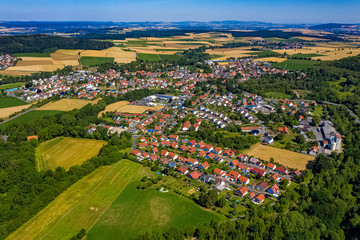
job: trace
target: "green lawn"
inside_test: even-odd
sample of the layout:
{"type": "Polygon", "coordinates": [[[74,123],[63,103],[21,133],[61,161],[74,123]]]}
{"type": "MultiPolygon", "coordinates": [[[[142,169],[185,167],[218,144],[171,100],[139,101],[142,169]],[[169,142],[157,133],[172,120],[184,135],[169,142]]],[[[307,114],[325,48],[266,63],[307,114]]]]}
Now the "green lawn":
{"type": "Polygon", "coordinates": [[[24,105],[29,104],[17,98],[13,97],[0,97],[0,109],[3,108],[18,106],[24,105]]]}
{"type": "Polygon", "coordinates": [[[272,63],[272,66],[281,69],[285,69],[293,71],[300,70],[305,70],[312,67],[319,62],[311,60],[293,59],[288,59],[288,60],[281,62],[276,63],[272,63]]]}
{"type": "Polygon", "coordinates": [[[106,57],[81,57],[80,60],[81,64],[87,66],[93,66],[105,63],[112,63],[114,62],[114,58],[106,57]]]}
{"type": "Polygon", "coordinates": [[[125,239],[134,238],[140,234],[149,231],[156,231],[166,229],[171,227],[180,228],[185,228],[189,226],[199,226],[205,223],[209,223],[211,218],[220,221],[222,218],[212,213],[203,210],[193,202],[188,199],[171,192],[163,193],[154,189],[145,190],[138,190],[136,187],[140,182],[133,182],[127,186],[124,190],[88,233],[87,239],[91,240],[96,239],[125,239]]]}
{"type": "Polygon", "coordinates": [[[218,220],[226,220],[218,214],[203,210],[191,201],[170,192],[162,193],[154,189],[140,190],[135,189],[143,176],[156,177],[155,173],[151,172],[149,168],[145,168],[140,164],[127,160],[122,160],[114,165],[101,167],[86,177],[77,182],[59,196],[34,217],[23,225],[17,231],[10,235],[8,239],[27,239],[30,235],[32,239],[69,239],[84,228],[88,234],[87,239],[125,239],[136,236],[146,230],[166,229],[172,226],[180,228],[190,225],[202,224],[214,218],[218,220]]]}
{"type": "Polygon", "coordinates": [[[17,83],[6,84],[0,85],[0,90],[6,90],[19,87],[24,85],[27,83],[23,82],[15,82],[17,83]]]}
{"type": "Polygon", "coordinates": [[[63,113],[63,111],[49,110],[33,110],[12,120],[5,124],[22,123],[28,123],[33,122],[42,118],[55,115],[61,113],[63,113]]]}
{"type": "Polygon", "coordinates": [[[50,54],[51,53],[15,53],[17,54],[12,54],[13,57],[51,57],[50,54]]]}
{"type": "Polygon", "coordinates": [[[282,99],[287,99],[291,98],[291,96],[287,94],[279,92],[266,92],[264,95],[269,98],[282,99]]]}

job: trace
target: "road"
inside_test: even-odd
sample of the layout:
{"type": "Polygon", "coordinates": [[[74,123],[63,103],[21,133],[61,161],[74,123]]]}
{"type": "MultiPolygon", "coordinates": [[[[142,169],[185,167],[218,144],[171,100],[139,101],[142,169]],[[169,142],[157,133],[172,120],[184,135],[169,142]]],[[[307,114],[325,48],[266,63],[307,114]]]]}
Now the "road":
{"type": "Polygon", "coordinates": [[[0,125],[4,124],[18,117],[34,110],[38,108],[36,107],[33,108],[28,110],[27,110],[24,112],[20,113],[15,116],[1,122],[0,121],[0,125]]]}
{"type": "Polygon", "coordinates": [[[132,135],[133,140],[132,145],[132,150],[134,150],[135,149],[137,144],[136,145],[137,138],[142,137],[142,135],[132,135]]]}

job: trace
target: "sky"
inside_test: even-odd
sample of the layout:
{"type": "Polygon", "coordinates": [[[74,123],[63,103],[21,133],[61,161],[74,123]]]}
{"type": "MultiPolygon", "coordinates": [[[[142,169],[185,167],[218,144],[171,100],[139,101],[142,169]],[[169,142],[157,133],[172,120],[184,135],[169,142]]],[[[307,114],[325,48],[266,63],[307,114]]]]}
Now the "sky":
{"type": "Polygon", "coordinates": [[[0,21],[112,21],[116,22],[153,21],[216,21],[227,20],[258,21],[280,23],[360,23],[360,0],[271,0],[168,0],[58,0],[0,0],[0,21]]]}

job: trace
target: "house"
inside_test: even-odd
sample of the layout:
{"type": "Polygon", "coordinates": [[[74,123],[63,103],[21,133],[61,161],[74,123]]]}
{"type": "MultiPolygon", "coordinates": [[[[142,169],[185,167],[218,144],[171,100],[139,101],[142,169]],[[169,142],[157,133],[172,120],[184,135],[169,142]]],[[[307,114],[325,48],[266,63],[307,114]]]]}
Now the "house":
{"type": "Polygon", "coordinates": [[[270,185],[266,182],[263,182],[259,184],[256,186],[257,189],[262,190],[266,190],[269,186],[270,185]]]}
{"type": "Polygon", "coordinates": [[[267,173],[263,170],[255,167],[250,171],[253,173],[261,177],[265,176],[265,173],[267,173]]]}
{"type": "Polygon", "coordinates": [[[151,136],[150,139],[150,141],[157,142],[158,141],[156,137],[155,136],[151,136]]]}
{"type": "Polygon", "coordinates": [[[170,145],[170,141],[169,140],[165,140],[161,142],[161,145],[164,146],[169,146],[170,145]]]}
{"type": "Polygon", "coordinates": [[[172,152],[169,152],[168,155],[168,157],[174,160],[176,160],[178,157],[178,155],[172,152]]]}
{"type": "Polygon", "coordinates": [[[187,143],[192,147],[195,147],[197,143],[195,140],[192,140],[187,143]]]}
{"type": "Polygon", "coordinates": [[[196,152],[196,149],[193,147],[192,147],[187,150],[190,154],[192,154],[196,152]]]}
{"type": "Polygon", "coordinates": [[[207,161],[203,163],[198,166],[199,169],[204,169],[204,170],[209,168],[209,164],[207,161]]]}
{"type": "Polygon", "coordinates": [[[157,155],[154,155],[150,157],[151,161],[154,161],[158,158],[157,155]]]}
{"type": "Polygon", "coordinates": [[[201,141],[202,142],[197,143],[196,146],[200,148],[203,148],[205,144],[205,143],[201,141]]]}
{"type": "Polygon", "coordinates": [[[239,163],[238,165],[238,169],[242,171],[244,173],[248,172],[249,171],[249,167],[245,165],[239,163]]]}
{"type": "Polygon", "coordinates": [[[149,158],[149,154],[148,154],[145,152],[144,153],[143,151],[142,156],[144,159],[146,158],[149,158]]]}
{"type": "Polygon", "coordinates": [[[302,173],[298,170],[295,170],[290,173],[295,176],[300,176],[301,174],[302,173]]]}
{"type": "Polygon", "coordinates": [[[191,173],[190,172],[189,177],[194,180],[198,179],[201,175],[202,174],[196,171],[195,171],[191,173]]]}
{"type": "Polygon", "coordinates": [[[214,149],[213,148],[210,144],[206,144],[201,148],[208,152],[210,152],[214,149]]]}
{"type": "Polygon", "coordinates": [[[234,194],[237,196],[241,197],[245,196],[248,192],[248,189],[245,187],[240,187],[234,191],[234,194]]]}
{"type": "Polygon", "coordinates": [[[238,182],[245,185],[249,184],[249,178],[248,178],[244,176],[240,176],[238,180],[238,182]]]}
{"type": "Polygon", "coordinates": [[[161,156],[168,156],[169,152],[165,150],[161,150],[161,156]]]}
{"type": "Polygon", "coordinates": [[[267,190],[267,192],[275,196],[278,196],[279,194],[279,188],[277,184],[274,185],[267,190]]]}
{"type": "Polygon", "coordinates": [[[219,191],[223,191],[225,189],[230,190],[227,183],[223,180],[223,179],[217,178],[214,183],[214,188],[215,188],[219,191]]]}
{"type": "Polygon", "coordinates": [[[206,152],[204,151],[200,151],[197,155],[202,157],[206,157],[206,152]]]}
{"type": "Polygon", "coordinates": [[[186,121],[183,125],[182,130],[184,131],[188,131],[189,129],[191,124],[190,121],[186,121]]]}
{"type": "Polygon", "coordinates": [[[269,162],[266,167],[272,170],[275,170],[276,166],[275,164],[269,162]]]}
{"type": "Polygon", "coordinates": [[[259,204],[263,203],[264,199],[265,201],[265,196],[263,194],[259,194],[255,196],[252,200],[255,204],[259,204]]]}
{"type": "Polygon", "coordinates": [[[140,141],[143,142],[147,142],[147,139],[145,137],[141,137],[140,141]]]}
{"type": "Polygon", "coordinates": [[[281,178],[278,174],[273,174],[270,178],[275,180],[276,182],[280,182],[281,178]]]}
{"type": "Polygon", "coordinates": [[[231,170],[228,175],[229,175],[229,176],[232,180],[237,181],[241,175],[239,174],[241,173],[231,170]]]}
{"type": "Polygon", "coordinates": [[[288,181],[287,187],[288,186],[291,184],[291,180],[290,179],[282,178],[281,181],[281,183],[286,180],[288,181]]]}
{"type": "Polygon", "coordinates": [[[153,153],[155,154],[159,152],[158,148],[156,147],[155,146],[152,150],[153,153]]]}
{"type": "Polygon", "coordinates": [[[198,161],[192,158],[188,158],[186,161],[186,163],[192,166],[198,165],[198,161]]]}
{"type": "Polygon", "coordinates": [[[139,144],[139,148],[144,148],[148,147],[148,143],[142,142],[140,143],[139,144]]]}
{"type": "Polygon", "coordinates": [[[220,147],[218,147],[212,150],[212,152],[216,154],[220,154],[219,155],[222,153],[222,148],[220,147]]]}
{"type": "Polygon", "coordinates": [[[164,141],[168,139],[165,137],[167,136],[163,135],[160,137],[160,141],[164,141]]]}
{"type": "Polygon", "coordinates": [[[141,156],[141,152],[139,150],[133,149],[135,150],[132,150],[131,154],[133,154],[135,156],[141,156]]]}
{"type": "Polygon", "coordinates": [[[184,174],[188,173],[188,171],[185,167],[181,166],[179,166],[178,171],[179,173],[184,175],[184,174]]]}
{"type": "Polygon", "coordinates": [[[27,137],[27,141],[29,141],[33,139],[38,140],[38,136],[36,135],[32,135],[34,136],[29,136],[27,137]]]}
{"type": "Polygon", "coordinates": [[[243,154],[239,154],[239,159],[242,161],[246,160],[245,159],[245,155],[243,154]]]}
{"type": "Polygon", "coordinates": [[[185,145],[183,145],[179,148],[182,152],[183,150],[183,152],[188,150],[188,147],[185,145]]]}
{"type": "Polygon", "coordinates": [[[254,198],[256,194],[253,192],[251,192],[248,197],[251,199],[253,199],[254,198]]]}
{"type": "Polygon", "coordinates": [[[269,136],[265,139],[264,139],[263,143],[267,145],[269,145],[273,143],[274,139],[271,137],[269,136]]]}
{"type": "Polygon", "coordinates": [[[237,168],[239,164],[240,163],[236,160],[235,160],[231,162],[230,165],[232,167],[236,167],[237,168]]]}
{"type": "Polygon", "coordinates": [[[178,143],[174,142],[170,144],[170,147],[174,149],[177,149],[179,147],[178,143]]]}
{"type": "Polygon", "coordinates": [[[170,135],[169,138],[170,140],[177,141],[179,140],[179,136],[175,135],[170,135]]]}
{"type": "Polygon", "coordinates": [[[214,159],[216,156],[211,152],[207,154],[206,158],[214,159]]]}
{"type": "Polygon", "coordinates": [[[284,167],[276,167],[275,170],[276,171],[282,174],[289,174],[289,171],[284,167]]]}
{"type": "Polygon", "coordinates": [[[226,172],[218,168],[215,168],[213,172],[213,173],[222,177],[226,176],[226,172]]]}
{"type": "Polygon", "coordinates": [[[285,126],[281,127],[279,127],[278,130],[278,132],[286,134],[290,133],[288,131],[288,128],[285,126]]]}

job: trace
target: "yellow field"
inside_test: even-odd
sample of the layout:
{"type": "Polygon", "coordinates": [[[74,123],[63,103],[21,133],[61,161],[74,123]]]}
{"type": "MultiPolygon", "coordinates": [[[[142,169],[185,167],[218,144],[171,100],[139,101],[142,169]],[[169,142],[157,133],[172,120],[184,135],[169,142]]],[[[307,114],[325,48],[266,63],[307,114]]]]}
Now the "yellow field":
{"type": "Polygon", "coordinates": [[[80,139],[64,137],[54,139],[41,143],[36,149],[37,170],[50,169],[54,169],[59,166],[64,167],[66,170],[75,165],[80,164],[92,157],[97,155],[104,144],[108,143],[104,141],[95,140],[91,139],[80,139]]]}
{"type": "Polygon", "coordinates": [[[217,60],[225,60],[228,58],[233,58],[246,57],[251,56],[252,52],[249,50],[254,47],[240,47],[238,48],[229,48],[207,49],[206,52],[212,55],[220,55],[224,56],[216,59],[217,60]]]}
{"type": "Polygon", "coordinates": [[[109,112],[113,112],[132,113],[142,113],[149,109],[159,110],[165,107],[160,105],[152,107],[150,106],[146,106],[130,105],[128,101],[118,101],[120,102],[113,103],[107,106],[106,106],[105,110],[99,113],[98,117],[101,117],[102,113],[109,112]]]}
{"type": "Polygon", "coordinates": [[[12,114],[16,112],[18,112],[31,106],[31,104],[26,104],[28,105],[14,106],[16,107],[1,108],[0,111],[0,118],[5,120],[12,114]]]}
{"type": "Polygon", "coordinates": [[[253,156],[261,159],[263,160],[270,161],[270,157],[274,158],[275,162],[278,162],[285,166],[297,169],[302,170],[306,169],[307,164],[311,161],[312,161],[316,160],[314,156],[302,154],[290,151],[269,146],[263,145],[259,143],[254,145],[249,149],[244,152],[250,156],[253,156]]]}
{"type": "Polygon", "coordinates": [[[37,109],[40,110],[51,110],[66,111],[70,111],[76,108],[77,109],[79,109],[90,103],[91,104],[97,104],[97,102],[101,99],[97,99],[93,101],[88,100],[76,99],[61,99],[61,100],[53,102],[48,103],[37,109]]]}
{"type": "Polygon", "coordinates": [[[127,101],[121,101],[117,102],[107,105],[104,111],[100,112],[98,116],[100,117],[103,114],[101,113],[110,112],[114,112],[121,108],[122,107],[127,105],[130,103],[127,101]]]}
{"type": "Polygon", "coordinates": [[[270,57],[265,57],[267,58],[262,58],[256,59],[253,61],[257,61],[270,62],[282,62],[288,59],[284,58],[270,57]]]}

